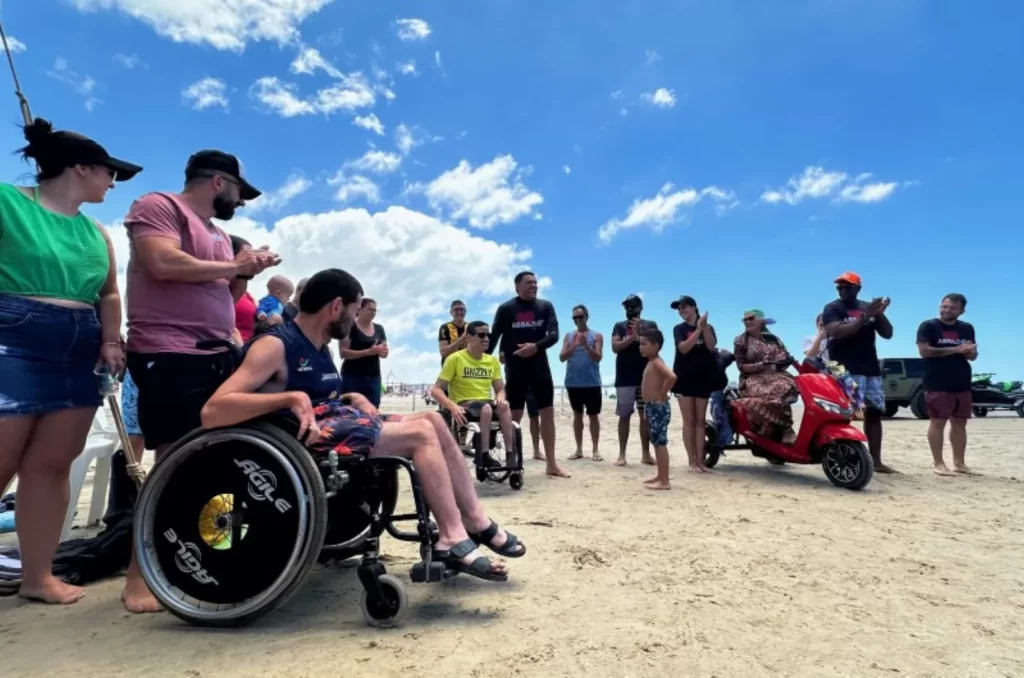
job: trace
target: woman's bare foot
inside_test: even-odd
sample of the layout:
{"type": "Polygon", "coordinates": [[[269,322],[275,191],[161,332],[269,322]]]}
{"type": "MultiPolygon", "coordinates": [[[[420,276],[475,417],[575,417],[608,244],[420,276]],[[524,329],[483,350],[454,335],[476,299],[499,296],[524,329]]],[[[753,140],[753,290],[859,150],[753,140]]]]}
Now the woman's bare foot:
{"type": "Polygon", "coordinates": [[[626,458],[623,456],[619,456],[617,460],[614,463],[615,466],[623,467],[627,465],[626,458]]]}
{"type": "Polygon", "coordinates": [[[898,471],[882,463],[877,463],[874,468],[874,472],[882,474],[898,474],[898,471]]]}
{"type": "Polygon", "coordinates": [[[545,473],[550,477],[558,477],[567,478],[571,477],[569,473],[561,469],[559,466],[555,465],[553,466],[549,465],[545,473]]]}
{"type": "Polygon", "coordinates": [[[938,463],[940,464],[935,464],[933,469],[934,473],[940,476],[951,476],[956,475],[943,463],[938,463]]]}
{"type": "Polygon", "coordinates": [[[956,473],[960,474],[976,476],[980,476],[981,474],[971,469],[964,464],[955,464],[954,469],[956,473]]]}
{"type": "Polygon", "coordinates": [[[84,588],[68,584],[51,574],[37,585],[21,584],[18,595],[22,598],[36,602],[57,605],[70,605],[80,600],[85,595],[84,588]]]}
{"type": "Polygon", "coordinates": [[[702,463],[697,462],[701,473],[713,473],[713,470],[702,463]]]}
{"type": "Polygon", "coordinates": [[[655,462],[654,458],[650,456],[647,456],[642,458],[642,464],[654,466],[656,462],[655,462]]]}
{"type": "Polygon", "coordinates": [[[670,490],[671,488],[669,482],[658,479],[656,479],[656,482],[650,483],[644,483],[645,488],[651,490],[670,490]]]}
{"type": "Polygon", "coordinates": [[[602,462],[603,458],[599,453],[595,452],[594,452],[592,456],[592,460],[596,462],[602,462]]]}
{"type": "Polygon", "coordinates": [[[538,452],[534,452],[533,456],[533,460],[546,461],[546,458],[542,453],[538,452]]]}
{"type": "Polygon", "coordinates": [[[158,613],[163,611],[163,608],[153,595],[142,579],[135,581],[128,579],[121,594],[121,599],[127,611],[136,614],[158,613]]]}
{"type": "Polygon", "coordinates": [[[702,469],[701,465],[694,461],[691,461],[688,466],[688,471],[692,473],[700,473],[704,472],[702,469]]]}

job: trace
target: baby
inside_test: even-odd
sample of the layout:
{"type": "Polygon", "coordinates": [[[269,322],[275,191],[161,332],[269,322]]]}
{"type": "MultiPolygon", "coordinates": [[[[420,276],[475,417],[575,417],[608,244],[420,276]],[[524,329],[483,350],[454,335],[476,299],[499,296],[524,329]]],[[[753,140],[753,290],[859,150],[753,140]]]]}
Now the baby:
{"type": "Polygon", "coordinates": [[[294,286],[285,276],[275,275],[267,283],[268,295],[262,298],[258,303],[256,320],[268,326],[280,324],[283,320],[285,305],[293,294],[294,286]]]}
{"type": "Polygon", "coordinates": [[[638,347],[641,354],[648,362],[643,374],[641,390],[650,432],[650,442],[655,448],[657,471],[656,477],[643,482],[648,490],[670,490],[669,480],[668,427],[671,416],[671,407],[668,395],[676,380],[675,374],[659,356],[664,343],[664,337],[661,331],[654,329],[640,335],[638,347]]]}

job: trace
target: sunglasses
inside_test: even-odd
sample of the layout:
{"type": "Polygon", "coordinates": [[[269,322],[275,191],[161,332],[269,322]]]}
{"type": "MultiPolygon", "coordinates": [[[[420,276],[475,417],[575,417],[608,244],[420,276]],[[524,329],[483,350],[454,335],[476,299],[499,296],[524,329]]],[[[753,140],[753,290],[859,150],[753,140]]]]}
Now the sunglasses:
{"type": "Polygon", "coordinates": [[[584,315],[573,315],[572,318],[574,321],[578,321],[586,319],[584,315]]]}
{"type": "Polygon", "coordinates": [[[750,317],[745,317],[741,320],[745,323],[753,322],[753,321],[757,320],[757,318],[752,316],[750,317]]]}
{"type": "Polygon", "coordinates": [[[456,307],[451,310],[451,313],[456,314],[462,314],[466,313],[466,308],[460,307],[456,307]]]}
{"type": "Polygon", "coordinates": [[[480,339],[489,339],[490,334],[486,332],[476,332],[475,336],[480,339]]]}

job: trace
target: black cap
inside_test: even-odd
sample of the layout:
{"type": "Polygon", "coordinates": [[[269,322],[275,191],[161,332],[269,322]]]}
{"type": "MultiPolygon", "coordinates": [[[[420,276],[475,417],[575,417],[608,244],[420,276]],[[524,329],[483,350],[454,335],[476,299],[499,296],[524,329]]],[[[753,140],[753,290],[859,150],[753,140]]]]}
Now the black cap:
{"type": "Polygon", "coordinates": [[[46,142],[48,155],[62,159],[67,167],[78,165],[106,167],[116,173],[115,181],[128,181],[142,171],[142,167],[113,157],[98,142],[77,133],[65,131],[56,131],[51,134],[46,142]]]}
{"type": "Polygon", "coordinates": [[[678,310],[682,306],[688,306],[697,307],[697,304],[694,298],[690,296],[682,295],[684,296],[680,296],[678,300],[674,301],[670,305],[671,309],[678,310]]]}
{"type": "Polygon", "coordinates": [[[643,303],[642,299],[638,295],[632,294],[628,296],[622,303],[623,306],[638,305],[642,307],[643,303]]]}
{"type": "Polygon", "coordinates": [[[185,171],[186,181],[210,173],[221,173],[227,175],[237,181],[240,188],[241,200],[250,201],[260,196],[261,192],[254,187],[245,179],[243,166],[236,156],[217,150],[202,150],[192,155],[187,162],[185,171]]]}

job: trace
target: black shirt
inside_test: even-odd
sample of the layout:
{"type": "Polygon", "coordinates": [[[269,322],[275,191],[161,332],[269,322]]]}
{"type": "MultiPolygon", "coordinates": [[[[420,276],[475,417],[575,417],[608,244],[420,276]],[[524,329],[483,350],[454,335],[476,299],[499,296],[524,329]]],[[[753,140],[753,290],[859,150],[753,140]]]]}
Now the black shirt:
{"type": "MultiPolygon", "coordinates": [[[[341,375],[347,375],[373,377],[381,375],[380,362],[380,356],[373,355],[360,358],[342,360],[341,375]]],[[[374,332],[372,336],[368,336],[362,332],[356,324],[353,325],[349,335],[349,350],[364,350],[381,343],[386,342],[386,335],[384,329],[380,324],[373,323],[374,332]]]]}
{"type": "MultiPolygon", "coordinates": [[[[692,378],[710,378],[717,375],[718,369],[718,363],[717,356],[705,344],[703,334],[700,335],[688,353],[684,354],[678,348],[680,343],[685,341],[698,329],[694,326],[684,322],[674,326],[673,332],[675,355],[673,369],[678,381],[688,376],[692,378]]],[[[712,327],[711,334],[717,338],[712,327]]]]}
{"type": "MultiPolygon", "coordinates": [[[[828,349],[830,359],[844,365],[850,374],[868,377],[881,376],[881,369],[876,348],[876,338],[877,324],[874,318],[867,321],[856,334],[843,339],[832,337],[828,349]]],[[[852,323],[862,316],[869,306],[868,302],[857,300],[848,303],[840,298],[824,306],[822,322],[826,326],[835,322],[852,323]]]]}
{"type": "Polygon", "coordinates": [[[283,317],[287,320],[292,320],[296,317],[298,312],[298,308],[293,304],[289,300],[284,306],[283,317]]]}
{"type": "MultiPolygon", "coordinates": [[[[642,383],[642,376],[648,361],[639,353],[638,340],[634,342],[616,354],[615,377],[615,387],[639,387],[642,383]]],[[[614,340],[621,340],[631,335],[633,331],[628,321],[618,321],[613,327],[612,336],[614,340]]],[[[640,333],[659,328],[655,322],[641,319],[638,326],[640,333]]]]}
{"type": "MultiPolygon", "coordinates": [[[[925,369],[923,385],[927,391],[957,393],[971,390],[972,380],[972,369],[966,356],[956,354],[925,359],[925,369]]],[[[924,343],[933,348],[948,348],[959,346],[968,341],[975,342],[975,330],[971,324],[957,320],[954,324],[947,324],[936,318],[922,322],[918,328],[916,340],[918,344],[924,343]]]]}
{"type": "MultiPolygon", "coordinates": [[[[453,343],[464,335],[468,326],[465,322],[462,326],[455,325],[454,323],[445,323],[440,326],[438,336],[438,342],[445,342],[449,345],[453,343]],[[456,331],[454,338],[451,333],[452,328],[456,331]]],[[[444,362],[443,356],[441,359],[442,367],[444,362]]]]}
{"type": "Polygon", "coordinates": [[[540,299],[529,301],[516,297],[500,305],[491,327],[491,339],[487,352],[493,354],[497,349],[505,355],[506,377],[509,381],[515,378],[552,379],[546,350],[559,341],[559,331],[555,309],[549,301],[540,299]],[[523,343],[536,343],[538,352],[530,358],[517,357],[513,354],[523,343]]]}

